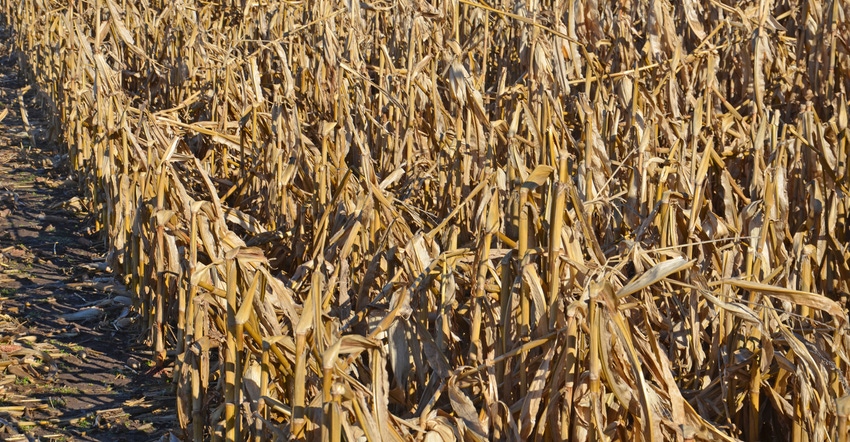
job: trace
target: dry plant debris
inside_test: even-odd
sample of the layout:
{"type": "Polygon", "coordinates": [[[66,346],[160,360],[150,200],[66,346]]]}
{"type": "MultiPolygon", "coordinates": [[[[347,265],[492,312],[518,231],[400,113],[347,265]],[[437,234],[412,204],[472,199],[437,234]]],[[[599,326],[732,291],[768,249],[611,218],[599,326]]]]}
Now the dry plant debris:
{"type": "Polygon", "coordinates": [[[55,109],[54,131],[66,142],[90,211],[109,243],[108,262],[127,283],[160,363],[174,353],[179,425],[197,442],[214,434],[229,441],[274,438],[349,440],[735,440],[848,440],[848,210],[850,206],[848,103],[850,60],[847,0],[709,2],[552,0],[516,2],[479,0],[368,2],[6,0],[1,3],[34,83],[55,109]]]}

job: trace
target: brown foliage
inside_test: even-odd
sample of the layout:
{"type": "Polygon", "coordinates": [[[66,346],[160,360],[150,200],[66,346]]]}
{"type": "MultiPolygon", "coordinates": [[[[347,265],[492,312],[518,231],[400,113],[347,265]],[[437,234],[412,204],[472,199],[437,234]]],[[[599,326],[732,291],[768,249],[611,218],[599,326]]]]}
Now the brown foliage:
{"type": "Polygon", "coordinates": [[[198,441],[213,431],[231,440],[270,437],[388,440],[587,439],[694,440],[776,438],[845,440],[848,361],[847,313],[849,188],[847,92],[850,82],[847,0],[778,2],[552,1],[272,2],[9,0],[2,2],[34,79],[53,101],[57,123],[109,246],[109,258],[130,285],[160,357],[175,348],[179,419],[198,441]]]}

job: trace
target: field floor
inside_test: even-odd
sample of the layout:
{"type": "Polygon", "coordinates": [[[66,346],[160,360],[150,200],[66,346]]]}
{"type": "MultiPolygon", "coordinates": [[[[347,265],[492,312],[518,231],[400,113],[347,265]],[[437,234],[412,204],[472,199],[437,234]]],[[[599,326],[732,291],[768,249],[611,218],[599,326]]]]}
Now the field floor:
{"type": "Polygon", "coordinates": [[[114,285],[103,263],[102,241],[86,234],[92,223],[74,198],[78,187],[69,177],[67,159],[47,142],[47,125],[36,93],[28,88],[18,70],[16,59],[4,37],[0,42],[0,114],[8,112],[0,123],[0,440],[146,441],[159,439],[170,428],[175,427],[170,368],[155,368],[140,342],[138,329],[120,287],[114,285]]]}

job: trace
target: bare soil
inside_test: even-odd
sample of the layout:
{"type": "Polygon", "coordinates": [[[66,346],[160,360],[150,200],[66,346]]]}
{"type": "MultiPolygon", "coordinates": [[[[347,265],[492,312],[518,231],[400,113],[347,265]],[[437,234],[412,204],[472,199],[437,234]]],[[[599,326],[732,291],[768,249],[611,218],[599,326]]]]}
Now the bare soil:
{"type": "Polygon", "coordinates": [[[131,311],[128,294],[112,278],[103,261],[104,247],[99,237],[89,234],[93,223],[78,199],[79,185],[71,178],[66,157],[58,147],[48,142],[48,125],[37,93],[24,82],[15,55],[11,53],[8,35],[0,35],[0,112],[9,111],[0,123],[0,440],[132,441],[169,440],[166,430],[175,426],[173,391],[168,367],[155,370],[131,311]]]}

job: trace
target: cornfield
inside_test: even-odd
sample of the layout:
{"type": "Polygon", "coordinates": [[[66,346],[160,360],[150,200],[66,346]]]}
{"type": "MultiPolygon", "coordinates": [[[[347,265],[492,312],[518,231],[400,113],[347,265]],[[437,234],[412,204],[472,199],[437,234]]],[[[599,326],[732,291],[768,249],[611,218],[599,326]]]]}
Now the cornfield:
{"type": "Polygon", "coordinates": [[[187,440],[643,440],[848,440],[850,349],[847,307],[850,277],[850,193],[848,105],[850,50],[847,0],[768,1],[558,0],[271,1],[267,0],[2,0],[25,71],[50,111],[53,136],[64,143],[113,270],[134,294],[142,328],[161,365],[172,364],[178,422],[187,440]]]}

